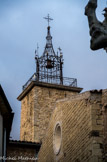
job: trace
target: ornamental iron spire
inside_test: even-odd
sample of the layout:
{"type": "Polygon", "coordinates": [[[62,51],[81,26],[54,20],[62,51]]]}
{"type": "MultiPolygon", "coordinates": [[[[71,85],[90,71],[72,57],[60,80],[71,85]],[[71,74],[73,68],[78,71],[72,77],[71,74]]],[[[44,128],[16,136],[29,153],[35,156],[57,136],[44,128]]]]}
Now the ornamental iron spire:
{"type": "Polygon", "coordinates": [[[49,49],[53,49],[52,50],[54,54],[54,51],[52,43],[52,37],[50,31],[50,29],[49,22],[53,20],[54,19],[50,18],[49,13],[47,17],[44,17],[44,20],[45,18],[48,22],[47,33],[46,40],[46,44],[44,53],[47,52],[49,52],[49,54],[51,50],[49,49]]]}
{"type": "Polygon", "coordinates": [[[64,78],[63,75],[63,61],[64,63],[62,51],[60,47],[58,49],[57,53],[55,53],[52,42],[52,36],[51,36],[49,23],[54,19],[50,18],[49,13],[47,17],[44,17],[48,22],[47,32],[46,41],[45,47],[42,55],[40,57],[39,54],[38,50],[39,48],[37,43],[37,50],[35,50],[35,54],[36,68],[36,74],[35,72],[32,76],[26,83],[23,87],[24,90],[27,86],[32,80],[38,82],[44,82],[54,84],[67,85],[76,87],[77,85],[77,80],[73,78],[64,78]]]}
{"type": "Polygon", "coordinates": [[[59,82],[59,84],[63,84],[63,73],[62,69],[63,61],[63,56],[61,55],[61,51],[59,51],[59,55],[55,53],[52,42],[52,35],[51,37],[49,22],[53,20],[54,19],[50,18],[49,13],[48,16],[43,18],[46,19],[48,21],[47,34],[46,39],[46,43],[44,51],[41,57],[35,57],[36,61],[36,70],[37,80],[40,81],[44,81],[50,83],[55,83],[59,82]]]}

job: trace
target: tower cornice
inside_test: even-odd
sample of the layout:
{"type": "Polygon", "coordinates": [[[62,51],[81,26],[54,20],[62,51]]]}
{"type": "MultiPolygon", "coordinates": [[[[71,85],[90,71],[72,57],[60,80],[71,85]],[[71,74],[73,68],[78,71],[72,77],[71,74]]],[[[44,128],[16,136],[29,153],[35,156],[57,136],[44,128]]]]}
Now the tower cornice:
{"type": "Polygon", "coordinates": [[[83,88],[77,87],[68,86],[64,85],[53,84],[42,82],[32,81],[23,91],[17,98],[20,102],[29,92],[30,90],[31,92],[32,88],[36,86],[49,88],[62,90],[63,91],[70,91],[80,93],[81,92],[83,88]]]}

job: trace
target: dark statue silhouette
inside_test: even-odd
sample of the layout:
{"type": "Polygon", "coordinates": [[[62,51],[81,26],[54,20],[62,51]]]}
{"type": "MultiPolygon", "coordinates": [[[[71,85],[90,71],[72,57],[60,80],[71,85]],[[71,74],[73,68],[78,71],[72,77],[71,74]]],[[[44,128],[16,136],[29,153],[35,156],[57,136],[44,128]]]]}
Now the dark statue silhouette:
{"type": "Polygon", "coordinates": [[[85,14],[88,18],[88,20],[90,32],[91,39],[90,44],[90,48],[93,50],[97,50],[103,48],[107,51],[107,8],[104,9],[103,12],[104,10],[103,16],[104,14],[104,20],[105,21],[101,22],[97,19],[96,12],[97,4],[97,0],[89,0],[89,1],[86,7],[85,8],[85,14]]]}

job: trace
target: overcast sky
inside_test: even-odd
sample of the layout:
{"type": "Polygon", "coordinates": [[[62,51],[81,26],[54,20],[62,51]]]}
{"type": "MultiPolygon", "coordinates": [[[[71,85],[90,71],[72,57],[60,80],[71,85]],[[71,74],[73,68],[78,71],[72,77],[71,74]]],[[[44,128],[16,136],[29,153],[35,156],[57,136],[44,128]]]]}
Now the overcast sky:
{"type": "MultiPolygon", "coordinates": [[[[47,22],[43,18],[49,13],[52,18],[55,20],[51,22],[51,33],[53,37],[53,44],[55,52],[60,45],[62,49],[64,57],[64,76],[73,78],[77,78],[78,82],[78,86],[84,88],[83,92],[84,91],[95,89],[107,89],[107,53],[103,49],[93,52],[90,48],[90,40],[88,24],[87,18],[84,14],[84,9],[88,1],[89,0],[0,0],[0,83],[2,86],[12,108],[15,113],[13,125],[12,134],[11,135],[13,139],[19,139],[20,127],[20,117],[21,103],[16,99],[22,91],[22,87],[35,71],[36,67],[34,57],[34,52],[38,42],[39,46],[39,56],[43,53],[46,41],[45,39],[47,31],[47,22]]],[[[97,16],[100,21],[103,21],[102,11],[106,5],[106,0],[98,0],[97,16]]]]}

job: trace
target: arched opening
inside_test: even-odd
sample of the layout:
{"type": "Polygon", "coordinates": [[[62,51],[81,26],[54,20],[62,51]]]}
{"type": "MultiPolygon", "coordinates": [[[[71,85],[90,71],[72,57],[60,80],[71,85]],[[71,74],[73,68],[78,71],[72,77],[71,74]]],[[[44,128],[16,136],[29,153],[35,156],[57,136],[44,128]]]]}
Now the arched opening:
{"type": "Polygon", "coordinates": [[[59,123],[57,123],[55,127],[54,136],[54,141],[53,142],[54,146],[54,150],[55,154],[58,154],[60,152],[61,144],[62,137],[61,132],[61,127],[59,123]]]}

